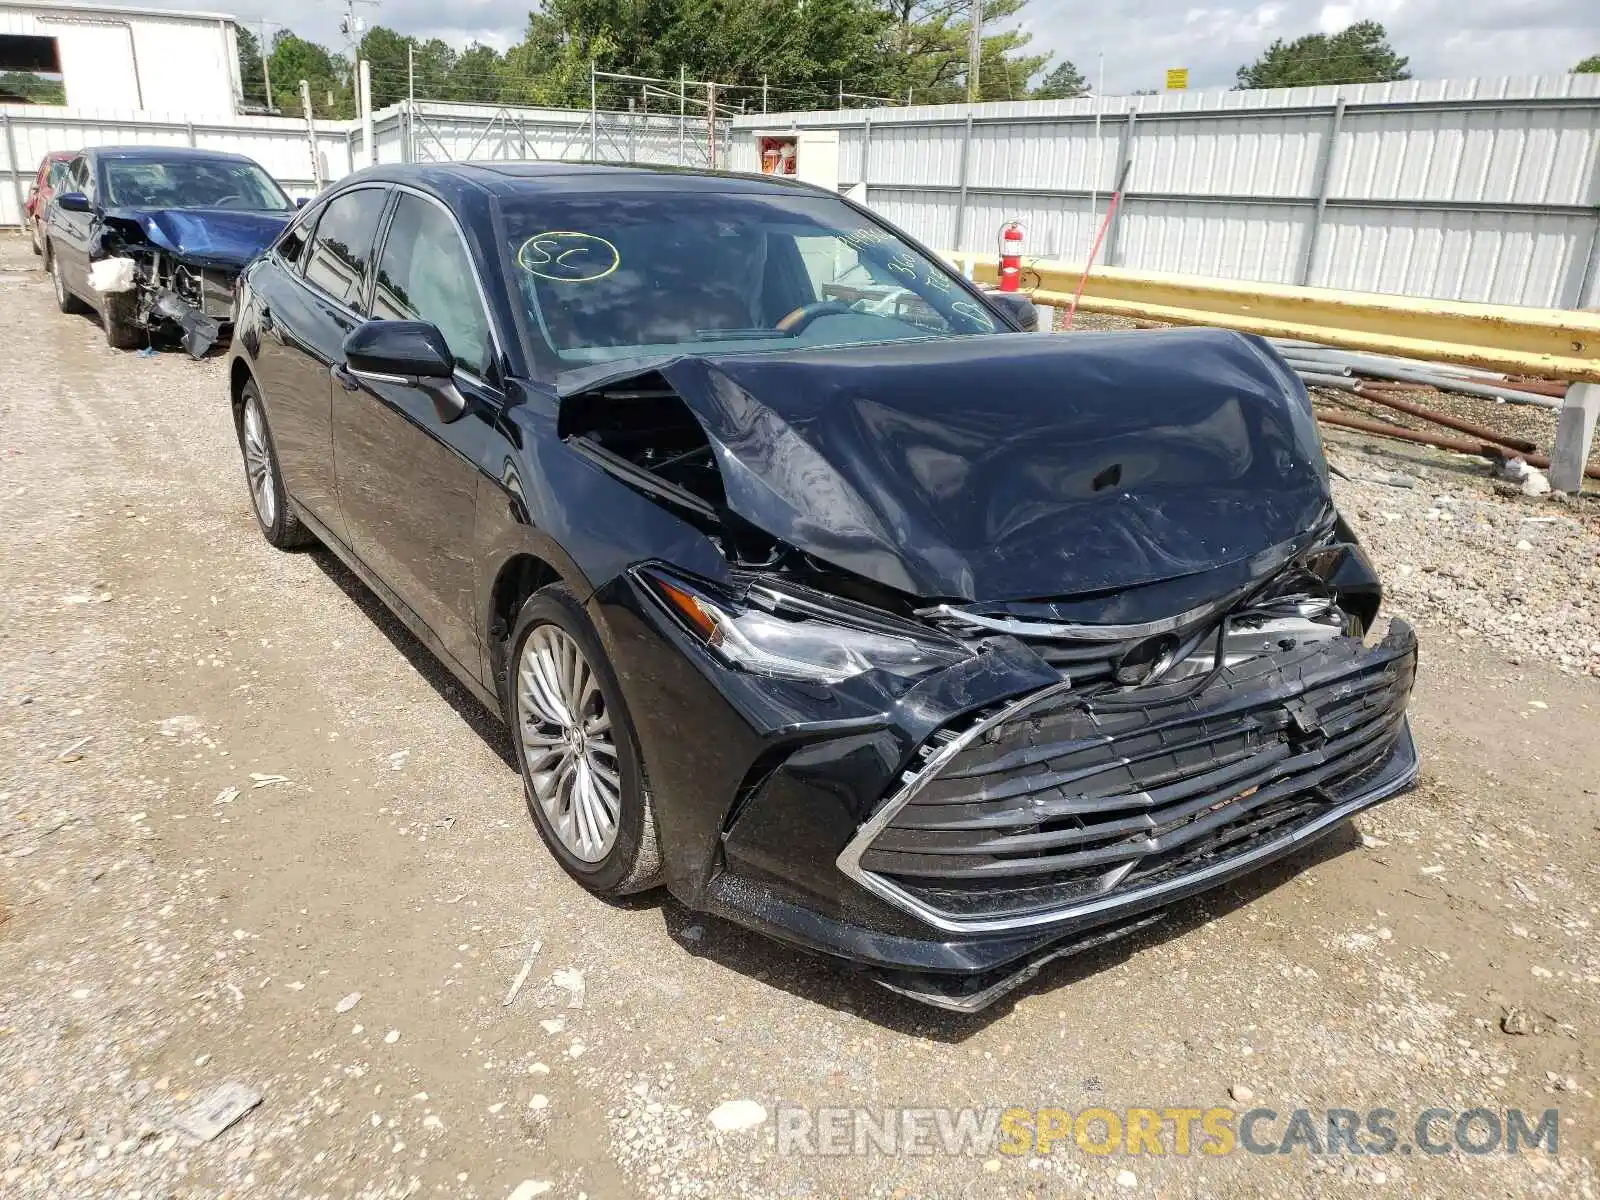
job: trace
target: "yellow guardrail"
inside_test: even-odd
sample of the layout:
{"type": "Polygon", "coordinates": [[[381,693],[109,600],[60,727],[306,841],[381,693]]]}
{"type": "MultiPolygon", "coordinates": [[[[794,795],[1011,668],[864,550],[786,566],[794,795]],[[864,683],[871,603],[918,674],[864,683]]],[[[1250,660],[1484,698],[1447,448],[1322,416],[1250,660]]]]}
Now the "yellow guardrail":
{"type": "MultiPolygon", "coordinates": [[[[1183,325],[1211,325],[1277,337],[1315,341],[1347,349],[1478,366],[1513,373],[1600,383],[1600,313],[1479,304],[1098,267],[1091,271],[1078,307],[1083,311],[1183,325]]],[[[1083,267],[1062,262],[1036,261],[1024,266],[1023,281],[1039,280],[1030,293],[1038,303],[1066,306],[1078,285],[1083,267]]],[[[993,253],[945,252],[944,257],[977,280],[992,283],[999,277],[993,253]]]]}

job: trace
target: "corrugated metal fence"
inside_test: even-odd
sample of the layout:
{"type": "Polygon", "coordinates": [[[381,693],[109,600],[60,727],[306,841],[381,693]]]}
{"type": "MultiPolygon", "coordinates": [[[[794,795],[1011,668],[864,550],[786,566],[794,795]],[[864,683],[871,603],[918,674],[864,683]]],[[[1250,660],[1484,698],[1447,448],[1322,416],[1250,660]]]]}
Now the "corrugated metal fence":
{"type": "MultiPolygon", "coordinates": [[[[991,104],[930,106],[743,117],[718,123],[716,165],[755,171],[757,131],[799,127],[839,128],[841,184],[865,183],[868,203],[936,248],[988,251],[1006,220],[1023,221],[1033,256],[1081,261],[1087,255],[1122,163],[1131,162],[1127,195],[1109,231],[1102,260],[1123,267],[1477,301],[1563,307],[1600,307],[1600,75],[1554,76],[991,104]]],[[[418,102],[373,114],[378,160],[521,159],[706,164],[710,158],[704,118],[544,109],[418,102]]],[[[303,119],[256,117],[213,119],[2,105],[8,187],[0,182],[0,222],[15,224],[28,183],[46,150],[126,143],[190,145],[247,153],[298,196],[314,189],[311,149],[303,119]]],[[[337,179],[365,161],[359,122],[317,121],[316,146],[326,180],[337,179]]]]}
{"type": "Polygon", "coordinates": [[[1132,268],[1476,301],[1561,307],[1600,306],[1600,74],[1234,92],[1168,93],[1156,96],[807,113],[735,118],[730,163],[735,170],[757,170],[756,132],[796,127],[840,129],[841,186],[865,183],[867,203],[924,241],[942,249],[990,250],[1008,219],[1024,223],[1031,255],[1081,262],[1087,256],[1120,167],[1131,161],[1126,197],[1108,233],[1101,261],[1132,268]]]}
{"type": "MultiPolygon", "coordinates": [[[[309,137],[304,119],[242,116],[189,119],[181,115],[36,106],[0,105],[0,121],[3,125],[4,179],[0,181],[0,224],[19,225],[22,205],[43,156],[49,151],[78,149],[88,146],[137,145],[187,146],[245,154],[260,163],[294,196],[311,195],[315,189],[309,137]]],[[[325,179],[337,179],[351,170],[349,121],[318,121],[316,141],[325,179]]]]}
{"type": "MultiPolygon", "coordinates": [[[[588,160],[708,166],[709,132],[704,118],[601,111],[595,121],[587,111],[426,102],[394,105],[373,114],[373,134],[380,162],[467,160],[588,160]]],[[[49,151],[128,144],[190,146],[245,154],[265,166],[292,196],[311,195],[315,189],[311,142],[303,118],[250,116],[192,119],[179,115],[38,106],[0,105],[5,161],[0,187],[0,224],[19,225],[22,204],[42,157],[49,151]]],[[[366,162],[360,121],[316,121],[316,148],[324,181],[335,181],[366,162]]],[[[726,166],[730,132],[726,121],[717,122],[717,165],[726,166]]]]}

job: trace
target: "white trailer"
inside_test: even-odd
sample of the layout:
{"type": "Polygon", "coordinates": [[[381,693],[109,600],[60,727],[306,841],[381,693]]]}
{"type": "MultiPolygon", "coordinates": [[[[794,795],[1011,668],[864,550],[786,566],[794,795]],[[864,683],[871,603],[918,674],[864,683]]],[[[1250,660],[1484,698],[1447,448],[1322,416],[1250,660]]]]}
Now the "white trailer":
{"type": "Polygon", "coordinates": [[[236,116],[241,93],[234,18],[224,14],[29,0],[0,0],[0,103],[48,103],[104,111],[183,114],[190,119],[236,116]]]}

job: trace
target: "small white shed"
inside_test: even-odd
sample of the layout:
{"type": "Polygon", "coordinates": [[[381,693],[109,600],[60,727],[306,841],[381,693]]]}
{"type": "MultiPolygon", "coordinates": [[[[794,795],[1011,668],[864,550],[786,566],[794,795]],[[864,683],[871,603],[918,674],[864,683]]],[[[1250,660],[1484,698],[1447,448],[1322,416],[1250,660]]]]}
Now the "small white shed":
{"type": "Polygon", "coordinates": [[[240,90],[234,17],[222,14],[33,0],[0,0],[0,103],[54,103],[84,109],[181,113],[191,116],[231,116],[237,113],[240,90]]]}

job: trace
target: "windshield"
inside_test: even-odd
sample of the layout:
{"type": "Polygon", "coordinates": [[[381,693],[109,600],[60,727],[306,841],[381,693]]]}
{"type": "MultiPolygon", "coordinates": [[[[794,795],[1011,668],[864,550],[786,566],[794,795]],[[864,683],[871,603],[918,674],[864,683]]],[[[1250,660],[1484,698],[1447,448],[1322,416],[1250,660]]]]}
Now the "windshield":
{"type": "Polygon", "coordinates": [[[729,351],[886,341],[995,332],[1000,323],[944,268],[838,199],[823,196],[645,191],[594,196],[542,196],[505,205],[509,267],[535,337],[565,365],[574,366],[692,346],[697,350],[729,351]]]}
{"type": "Polygon", "coordinates": [[[204,208],[274,212],[292,210],[294,205],[265,171],[253,163],[224,160],[160,160],[110,158],[102,161],[108,203],[114,207],[153,208],[204,208]]]}

